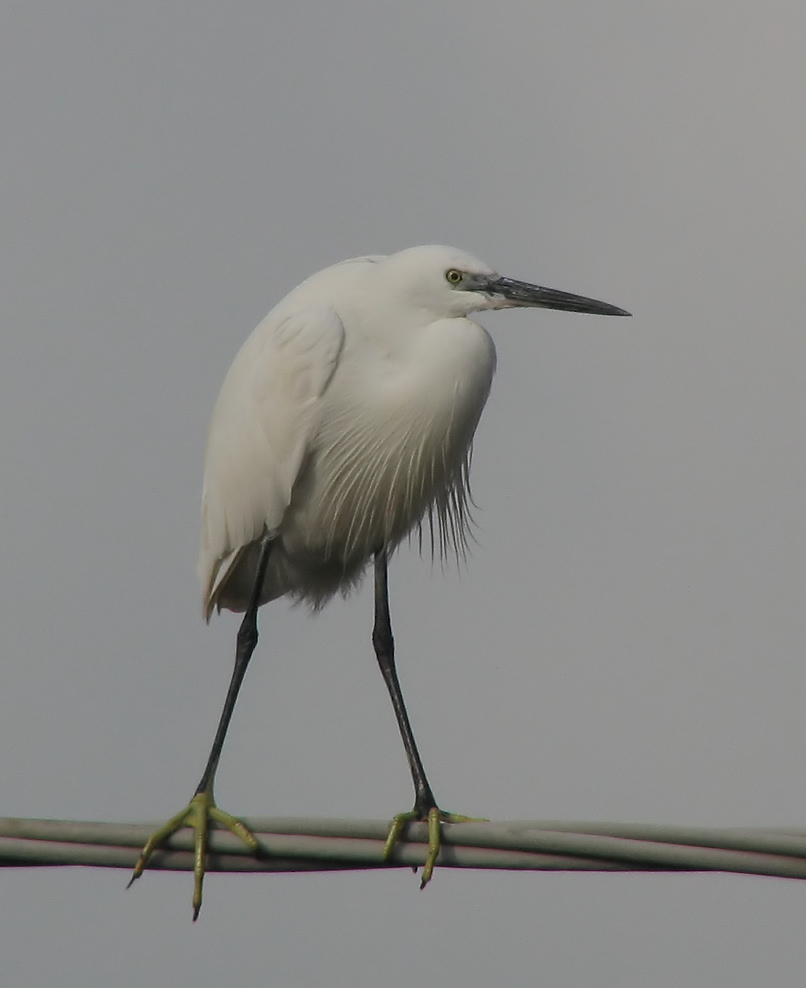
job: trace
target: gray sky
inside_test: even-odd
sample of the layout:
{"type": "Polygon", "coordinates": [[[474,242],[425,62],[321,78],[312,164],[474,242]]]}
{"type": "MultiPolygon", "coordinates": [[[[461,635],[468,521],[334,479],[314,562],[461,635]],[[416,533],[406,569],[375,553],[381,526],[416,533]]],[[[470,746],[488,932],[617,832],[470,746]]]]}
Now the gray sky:
{"type": "MultiPolygon", "coordinates": [[[[227,614],[204,628],[194,573],[201,464],[208,416],[229,361],[261,316],[304,276],[339,258],[430,242],[455,243],[509,275],[604,299],[634,311],[631,321],[549,312],[492,313],[483,319],[499,345],[499,372],[477,437],[473,477],[481,541],[466,572],[445,574],[405,549],[394,561],[391,584],[401,677],[430,779],[444,808],[495,818],[608,819],[702,825],[806,825],[804,452],[806,257],[805,8],[801,0],[679,0],[381,4],[77,2],[31,1],[6,8],[0,40],[2,249],[0,269],[0,652],[0,815],[159,821],[181,808],[200,776],[230,673],[237,618],[227,614]]],[[[209,878],[200,923],[190,925],[190,877],[150,873],[126,894],[121,871],[8,871],[0,876],[0,984],[12,986],[258,983],[396,988],[421,980],[440,985],[801,986],[806,962],[806,885],[778,880],[714,875],[539,875],[439,872],[423,894],[410,872],[209,878]]],[[[314,619],[280,601],[261,612],[262,639],[225,748],[216,794],[225,808],[241,814],[386,817],[411,805],[410,778],[370,642],[369,586],[314,619]]]]}

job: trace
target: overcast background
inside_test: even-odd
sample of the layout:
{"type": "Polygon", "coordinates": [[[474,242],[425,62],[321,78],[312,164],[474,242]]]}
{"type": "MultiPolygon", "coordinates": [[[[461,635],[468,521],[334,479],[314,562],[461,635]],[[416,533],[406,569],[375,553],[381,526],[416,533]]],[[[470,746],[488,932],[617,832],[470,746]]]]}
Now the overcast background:
{"type": "MultiPolygon", "coordinates": [[[[801,0],[666,0],[341,3],[32,1],[5,6],[0,44],[2,245],[0,310],[0,815],[160,821],[185,804],[202,770],[230,674],[237,618],[226,614],[204,628],[194,573],[201,469],[207,421],[224,373],[241,342],[278,298],[308,274],[340,258],[437,241],[464,247],[508,275],[600,298],[634,311],[632,321],[542,311],[485,315],[499,349],[499,371],[477,437],[473,476],[480,542],[465,573],[446,572],[405,548],[393,562],[392,591],[401,676],[426,766],[443,807],[487,817],[640,821],[712,826],[806,825],[805,541],[806,287],[806,9],[801,0]]],[[[208,877],[202,917],[190,924],[190,876],[149,873],[127,893],[121,871],[7,869],[0,877],[0,984],[11,987],[262,984],[372,988],[382,985],[801,986],[806,965],[806,883],[738,876],[438,873],[423,894],[411,872],[208,877]]],[[[314,619],[280,601],[261,612],[262,637],[225,749],[216,793],[222,806],[240,814],[387,817],[411,805],[411,784],[391,709],[370,646],[370,584],[314,619]]]]}

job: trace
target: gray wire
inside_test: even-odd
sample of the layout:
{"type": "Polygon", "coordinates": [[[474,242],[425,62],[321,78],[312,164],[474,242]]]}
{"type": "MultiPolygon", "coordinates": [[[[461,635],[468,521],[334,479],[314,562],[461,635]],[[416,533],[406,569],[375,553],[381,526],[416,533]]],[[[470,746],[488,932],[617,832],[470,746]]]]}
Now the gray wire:
{"type": "MultiPolygon", "coordinates": [[[[478,822],[444,825],[439,865],[445,867],[512,870],[639,871],[717,871],[806,879],[806,832],[795,829],[711,829],[632,824],[547,821],[514,821],[510,822],[478,822]]],[[[382,858],[390,821],[298,818],[248,818],[243,821],[252,829],[266,852],[262,859],[254,858],[235,836],[224,830],[211,831],[207,871],[320,871],[422,865],[426,854],[426,826],[413,824],[387,863],[382,858]]],[[[136,824],[0,818],[0,867],[77,865],[131,869],[147,837],[156,829],[157,823],[136,824]]],[[[193,870],[192,835],[184,831],[172,836],[165,849],[155,852],[148,868],[175,870],[193,870]]]]}

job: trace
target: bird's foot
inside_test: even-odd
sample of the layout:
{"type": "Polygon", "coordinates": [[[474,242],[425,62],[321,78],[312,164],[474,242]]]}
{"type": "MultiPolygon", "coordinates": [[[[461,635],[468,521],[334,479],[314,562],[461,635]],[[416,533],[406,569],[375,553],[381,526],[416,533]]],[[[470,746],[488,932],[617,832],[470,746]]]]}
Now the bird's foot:
{"type": "Polygon", "coordinates": [[[131,886],[143,873],[153,852],[178,830],[188,826],[194,833],[194,870],[193,921],[197,920],[202,904],[202,894],[208,838],[211,821],[219,824],[228,829],[239,838],[253,854],[261,853],[261,846],[257,839],[241,821],[217,807],[211,792],[203,791],[195,794],[186,808],[170,819],[150,836],[139,856],[127,888],[131,886]]]}
{"type": "Polygon", "coordinates": [[[426,822],[428,830],[428,853],[421,874],[420,889],[425,888],[432,876],[441,845],[441,823],[452,823],[477,822],[483,819],[456,814],[440,810],[438,806],[432,805],[421,809],[416,806],[410,811],[397,814],[393,819],[385,844],[383,854],[384,860],[389,860],[394,847],[401,839],[408,825],[413,822],[426,822]]]}

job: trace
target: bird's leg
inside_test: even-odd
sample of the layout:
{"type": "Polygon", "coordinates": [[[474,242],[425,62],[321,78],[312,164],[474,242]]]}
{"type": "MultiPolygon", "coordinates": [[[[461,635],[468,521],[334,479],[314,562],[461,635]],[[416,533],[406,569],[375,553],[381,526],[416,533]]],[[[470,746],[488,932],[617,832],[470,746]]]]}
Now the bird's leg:
{"type": "Polygon", "coordinates": [[[235,665],[213,744],[202,777],[188,806],[152,834],[143,849],[135,866],[129,886],[143,873],[153,852],[174,833],[184,827],[190,827],[194,833],[194,875],[193,920],[197,919],[201,908],[204,873],[210,820],[226,827],[242,840],[252,853],[258,854],[261,850],[259,842],[242,822],[216,806],[213,793],[214,780],[229,725],[245,673],[258,641],[257,616],[261,592],[267,569],[273,540],[267,535],[261,540],[255,580],[247,609],[238,632],[235,665]]]}
{"type": "Polygon", "coordinates": [[[412,775],[415,792],[414,809],[394,816],[384,849],[384,858],[389,858],[396,843],[400,838],[408,823],[415,821],[427,821],[429,851],[422,871],[420,888],[424,888],[431,878],[441,842],[440,823],[445,822],[465,822],[472,818],[444,812],[439,809],[424,770],[413,733],[396,671],[389,602],[387,556],[384,549],[375,554],[375,616],[372,639],[379,666],[390,695],[412,775]]]}

